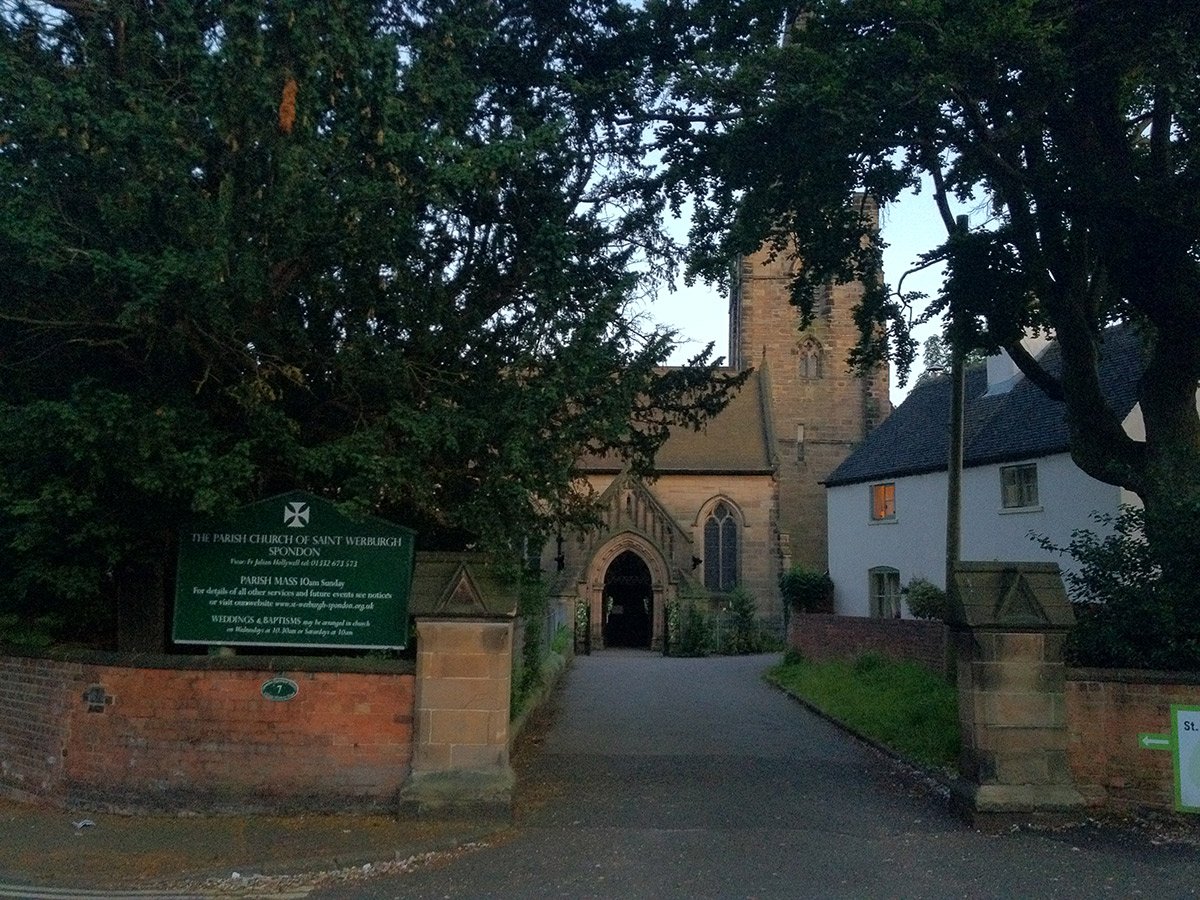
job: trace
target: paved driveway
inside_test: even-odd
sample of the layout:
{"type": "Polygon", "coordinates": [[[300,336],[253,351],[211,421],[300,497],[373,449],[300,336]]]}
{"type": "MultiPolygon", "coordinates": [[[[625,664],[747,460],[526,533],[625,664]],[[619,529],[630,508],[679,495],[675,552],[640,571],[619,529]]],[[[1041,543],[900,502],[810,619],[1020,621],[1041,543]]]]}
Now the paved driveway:
{"type": "Polygon", "coordinates": [[[557,699],[556,717],[518,767],[521,801],[511,839],[414,874],[369,882],[335,896],[455,898],[459,897],[782,898],[819,897],[1182,897],[1200,894],[1200,849],[1152,842],[1145,834],[1089,826],[1055,833],[982,834],[966,827],[946,811],[942,798],[881,755],[848,737],[760,680],[772,657],[669,660],[649,653],[609,651],[576,660],[557,699]]]}

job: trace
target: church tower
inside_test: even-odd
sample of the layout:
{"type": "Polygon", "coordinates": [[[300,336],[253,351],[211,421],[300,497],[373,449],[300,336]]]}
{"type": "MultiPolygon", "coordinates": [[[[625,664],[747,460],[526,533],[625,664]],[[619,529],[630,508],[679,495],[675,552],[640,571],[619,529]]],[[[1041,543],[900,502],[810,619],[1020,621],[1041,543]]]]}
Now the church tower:
{"type": "Polygon", "coordinates": [[[577,647],[665,648],[673,636],[671,624],[686,606],[714,615],[740,588],[755,599],[762,619],[780,621],[779,574],[794,563],[825,572],[828,555],[826,502],[823,481],[890,411],[886,367],[860,378],[848,369],[845,358],[858,339],[852,311],[862,296],[861,284],[833,285],[822,292],[811,327],[801,331],[798,311],[789,303],[791,263],[762,251],[740,261],[730,301],[730,364],[736,369],[754,369],[727,406],[697,429],[675,428],[655,456],[653,479],[635,475],[617,455],[582,456],[576,466],[598,504],[595,526],[557,537],[542,551],[540,563],[562,622],[574,622],[577,647]]]}
{"type": "Polygon", "coordinates": [[[888,370],[885,364],[865,378],[853,372],[845,361],[859,334],[852,314],[863,293],[861,283],[826,285],[815,300],[812,326],[801,331],[799,310],[789,302],[789,287],[795,262],[782,254],[772,261],[766,249],[739,260],[730,301],[730,364],[736,369],[757,368],[763,380],[777,465],[779,542],[783,568],[798,564],[821,572],[827,569],[827,524],[824,479],[890,411],[888,370]]]}

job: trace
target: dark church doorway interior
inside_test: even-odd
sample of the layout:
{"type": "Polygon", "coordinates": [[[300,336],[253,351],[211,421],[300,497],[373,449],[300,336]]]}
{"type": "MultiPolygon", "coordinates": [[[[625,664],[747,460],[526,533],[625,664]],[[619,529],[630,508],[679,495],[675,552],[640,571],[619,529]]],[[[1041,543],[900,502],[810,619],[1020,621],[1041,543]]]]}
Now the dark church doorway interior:
{"type": "Polygon", "coordinates": [[[625,647],[648,648],[651,643],[652,601],[652,580],[645,562],[633,551],[625,551],[613,560],[606,572],[603,591],[604,603],[604,646],[609,647],[625,647]]]}

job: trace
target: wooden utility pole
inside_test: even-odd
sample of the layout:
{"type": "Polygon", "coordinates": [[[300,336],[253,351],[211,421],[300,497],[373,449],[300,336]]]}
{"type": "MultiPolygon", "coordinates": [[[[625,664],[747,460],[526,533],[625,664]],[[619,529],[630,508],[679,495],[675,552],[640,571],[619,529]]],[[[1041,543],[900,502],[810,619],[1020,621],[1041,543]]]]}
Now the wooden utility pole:
{"type": "Polygon", "coordinates": [[[950,375],[952,391],[949,430],[949,447],[947,488],[946,573],[945,588],[950,589],[954,570],[961,557],[961,485],[963,461],[963,432],[965,381],[964,354],[956,348],[952,348],[951,371],[950,375]]]}
{"type": "MultiPolygon", "coordinates": [[[[945,590],[950,591],[954,570],[961,557],[961,487],[963,458],[965,387],[965,352],[952,338],[951,342],[951,407],[950,411],[947,498],[946,559],[945,590]]],[[[966,215],[959,215],[956,221],[958,232],[964,235],[969,227],[966,215]]],[[[955,311],[951,303],[949,315],[954,316],[955,311]]]]}

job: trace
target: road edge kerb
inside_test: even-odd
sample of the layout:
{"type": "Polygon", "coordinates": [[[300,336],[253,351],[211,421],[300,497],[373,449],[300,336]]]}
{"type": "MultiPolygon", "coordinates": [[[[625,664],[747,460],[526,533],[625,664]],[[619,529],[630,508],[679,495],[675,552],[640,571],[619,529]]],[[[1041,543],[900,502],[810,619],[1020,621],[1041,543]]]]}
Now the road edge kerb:
{"type": "MultiPolygon", "coordinates": [[[[157,889],[193,889],[197,883],[220,882],[222,887],[240,888],[251,886],[245,883],[257,877],[272,879],[279,878],[316,878],[326,873],[396,862],[415,857],[433,856],[454,852],[473,845],[486,845],[510,830],[511,826],[493,823],[480,825],[475,829],[466,829],[462,832],[416,846],[392,848],[391,857],[373,853],[344,854],[323,857],[297,858],[231,867],[202,869],[183,871],[148,882],[146,886],[157,889]],[[232,879],[235,870],[239,878],[232,879]]],[[[238,896],[235,890],[230,896],[238,896]]]]}
{"type": "Polygon", "coordinates": [[[762,678],[765,682],[822,719],[833,725],[852,737],[907,769],[912,774],[933,782],[948,793],[955,778],[944,771],[910,759],[894,749],[867,735],[804,698],[792,693],[769,677],[769,672],[764,672],[762,678]]]}

